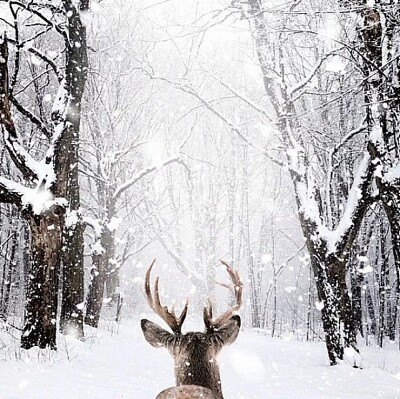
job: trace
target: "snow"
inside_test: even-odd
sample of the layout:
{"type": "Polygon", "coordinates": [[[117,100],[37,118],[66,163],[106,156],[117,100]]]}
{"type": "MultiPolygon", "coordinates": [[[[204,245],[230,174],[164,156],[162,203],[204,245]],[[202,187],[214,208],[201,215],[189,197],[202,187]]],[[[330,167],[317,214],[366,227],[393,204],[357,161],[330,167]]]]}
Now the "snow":
{"type": "Polygon", "coordinates": [[[76,225],[79,221],[79,212],[75,210],[71,211],[68,211],[66,215],[65,222],[65,226],[68,227],[72,227],[76,225]]]}
{"type": "Polygon", "coordinates": [[[385,172],[384,179],[385,181],[389,183],[393,183],[397,180],[400,179],[400,162],[399,162],[388,170],[386,174],[385,172]]]}
{"type": "Polygon", "coordinates": [[[95,219],[88,216],[84,216],[83,219],[83,221],[92,227],[95,233],[96,238],[97,237],[100,237],[102,232],[102,228],[101,219],[95,219]]]}
{"type": "Polygon", "coordinates": [[[302,209],[306,217],[318,225],[318,233],[320,237],[315,236],[314,239],[317,240],[321,237],[326,240],[329,253],[334,253],[337,245],[351,227],[353,222],[352,218],[363,196],[361,188],[368,170],[370,159],[369,155],[366,151],[362,160],[361,160],[356,172],[354,180],[351,188],[349,194],[345,210],[336,229],[332,230],[325,224],[321,220],[318,205],[313,190],[314,187],[312,177],[308,176],[308,186],[303,182],[297,182],[297,192],[301,199],[302,209]]]}
{"type": "Polygon", "coordinates": [[[33,213],[38,215],[55,205],[67,206],[67,201],[63,198],[54,198],[50,191],[44,188],[38,187],[34,189],[25,189],[23,194],[21,198],[22,205],[25,206],[31,205],[33,213]]]}
{"type": "Polygon", "coordinates": [[[123,219],[115,217],[111,217],[111,218],[108,224],[107,225],[108,230],[111,232],[113,232],[117,230],[123,219]]]}
{"type": "Polygon", "coordinates": [[[103,246],[102,245],[100,240],[96,240],[94,244],[93,244],[91,248],[92,252],[92,254],[96,254],[99,255],[105,253],[105,250],[103,246]]]}
{"type": "Polygon", "coordinates": [[[268,253],[269,254],[265,254],[261,256],[261,262],[265,264],[269,263],[272,259],[272,255],[268,253]]]}
{"type": "MultiPolygon", "coordinates": [[[[98,331],[86,328],[86,342],[81,342],[71,337],[59,337],[58,352],[34,349],[29,351],[19,349],[17,341],[1,348],[0,372],[2,376],[0,384],[0,397],[8,399],[36,399],[40,398],[75,399],[95,398],[100,399],[153,399],[161,389],[174,385],[173,361],[166,349],[153,348],[145,342],[139,327],[139,318],[130,320],[124,319],[118,329],[111,321],[98,331]]],[[[320,342],[299,342],[289,336],[285,339],[271,338],[265,335],[264,331],[245,330],[240,333],[236,343],[223,349],[220,358],[222,385],[225,399],[331,399],[355,399],[400,398],[400,367],[398,363],[399,352],[394,345],[384,349],[365,347],[361,348],[364,357],[362,369],[355,369],[346,363],[333,367],[328,366],[325,345],[320,342]]],[[[0,339],[11,341],[10,335],[0,332],[0,339]]]]}
{"type": "Polygon", "coordinates": [[[335,55],[326,63],[326,70],[331,72],[340,73],[344,73],[346,68],[346,65],[342,57],[335,55]]]}

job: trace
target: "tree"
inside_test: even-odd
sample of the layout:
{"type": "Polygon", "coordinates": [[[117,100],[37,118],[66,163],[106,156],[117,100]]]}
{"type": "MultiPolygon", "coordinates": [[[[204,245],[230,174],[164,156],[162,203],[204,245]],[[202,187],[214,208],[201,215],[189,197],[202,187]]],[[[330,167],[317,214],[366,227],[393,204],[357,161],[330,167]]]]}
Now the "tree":
{"type": "MultiPolygon", "coordinates": [[[[304,128],[300,116],[302,100],[306,106],[308,101],[306,87],[316,76],[324,61],[330,57],[339,54],[339,50],[328,51],[322,47],[318,58],[313,66],[308,62],[308,66],[301,71],[301,78],[296,70],[298,67],[288,61],[293,48],[285,45],[288,40],[284,32],[303,32],[308,37],[307,30],[300,25],[308,20],[300,17],[295,22],[289,18],[283,19],[282,25],[273,33],[277,40],[273,42],[269,23],[261,0],[250,0],[241,6],[250,24],[263,77],[264,87],[277,121],[277,128],[286,151],[288,166],[293,185],[300,223],[302,228],[310,258],[319,298],[322,304],[322,318],[330,364],[335,365],[344,355],[344,347],[356,346],[356,337],[350,300],[346,280],[348,257],[369,203],[369,192],[374,166],[368,155],[364,155],[349,191],[347,203],[344,210],[335,217],[332,211],[334,205],[331,201],[332,186],[328,184],[325,189],[326,201],[322,198],[322,190],[315,184],[318,180],[316,173],[327,173],[328,183],[332,183],[333,172],[332,165],[333,158],[346,141],[366,128],[353,128],[348,134],[341,132],[343,139],[328,153],[329,158],[325,161],[321,154],[313,158],[313,148],[307,146],[303,136],[304,128]],[[323,163],[318,166],[318,156],[323,163]],[[343,322],[344,327],[343,336],[341,326],[343,322]],[[271,60],[271,51],[275,57],[271,60]],[[277,77],[281,83],[277,84],[277,77]]],[[[288,11],[290,16],[298,4],[293,4],[288,11]]],[[[292,41],[291,46],[296,46],[292,41]]]]}
{"type": "Polygon", "coordinates": [[[4,141],[10,158],[19,172],[24,184],[4,177],[0,177],[0,201],[16,205],[29,225],[31,238],[31,262],[25,312],[25,323],[21,340],[21,346],[28,349],[34,346],[56,348],[58,293],[61,259],[64,263],[63,284],[63,299],[61,304],[62,330],[82,337],[83,272],[82,268],[83,244],[82,236],[83,232],[79,219],[79,193],[77,166],[82,97],[86,81],[88,65],[87,55],[86,30],[81,17],[89,8],[88,0],[76,2],[65,0],[56,5],[46,2],[32,3],[28,1],[8,2],[14,18],[15,39],[8,39],[4,36],[1,41],[0,88],[0,112],[4,141]],[[57,52],[49,56],[29,45],[26,50],[44,63],[44,75],[58,90],[51,110],[45,110],[52,114],[45,119],[37,116],[20,102],[13,91],[19,76],[26,40],[33,43],[47,33],[64,45],[65,57],[59,57],[57,52]],[[41,134],[41,143],[46,140],[46,149],[38,152],[39,161],[33,157],[25,146],[12,112],[12,104],[21,115],[32,124],[35,130],[41,134]],[[20,39],[18,17],[24,18],[26,14],[36,23],[31,24],[34,28],[29,39],[20,39]],[[16,47],[13,75],[9,78],[8,46],[12,42],[16,47]]]}
{"type": "MultiPolygon", "coordinates": [[[[358,0],[356,1],[339,1],[343,8],[354,8],[359,16],[358,23],[356,27],[358,38],[356,47],[353,51],[357,54],[364,77],[363,85],[366,110],[366,118],[368,126],[368,151],[377,169],[374,178],[379,191],[379,199],[382,203],[391,231],[392,250],[397,278],[396,289],[396,300],[397,304],[394,309],[398,309],[400,302],[400,213],[399,200],[400,196],[399,157],[399,126],[398,115],[400,104],[399,98],[400,88],[399,82],[400,74],[400,65],[398,55],[398,42],[400,37],[398,5],[394,0],[377,4],[366,1],[358,0]]],[[[385,280],[386,271],[384,270],[380,280],[385,280]]]]}

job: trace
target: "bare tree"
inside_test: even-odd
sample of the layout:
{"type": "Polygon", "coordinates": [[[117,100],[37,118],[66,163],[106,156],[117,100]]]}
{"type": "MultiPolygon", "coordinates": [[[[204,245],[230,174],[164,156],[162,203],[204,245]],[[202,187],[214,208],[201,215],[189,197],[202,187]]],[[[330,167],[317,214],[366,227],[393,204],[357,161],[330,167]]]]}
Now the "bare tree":
{"type": "Polygon", "coordinates": [[[56,348],[58,293],[61,259],[64,264],[64,271],[62,311],[62,325],[64,330],[82,336],[83,271],[82,266],[83,249],[82,230],[76,213],[79,206],[79,189],[77,179],[77,156],[78,152],[81,102],[87,76],[86,29],[81,19],[81,14],[88,11],[88,0],[83,0],[77,3],[65,0],[59,6],[44,2],[8,2],[14,19],[15,39],[1,39],[0,89],[0,99],[1,121],[4,140],[10,158],[19,172],[24,184],[0,177],[0,198],[2,202],[12,203],[18,207],[30,227],[32,259],[26,304],[24,331],[20,343],[25,349],[34,346],[56,348]],[[33,42],[48,32],[57,38],[59,45],[64,45],[65,57],[59,57],[57,52],[50,57],[31,46],[27,50],[45,65],[45,73],[58,89],[52,109],[47,111],[52,115],[43,120],[21,104],[13,90],[19,76],[22,53],[26,40],[33,42]],[[43,150],[38,161],[29,153],[13,117],[12,104],[34,127],[41,135],[43,150]],[[18,18],[25,10],[33,21],[32,26],[37,26],[26,39],[20,39],[18,18]],[[8,46],[10,42],[16,45],[15,63],[13,74],[9,76],[8,46]]]}

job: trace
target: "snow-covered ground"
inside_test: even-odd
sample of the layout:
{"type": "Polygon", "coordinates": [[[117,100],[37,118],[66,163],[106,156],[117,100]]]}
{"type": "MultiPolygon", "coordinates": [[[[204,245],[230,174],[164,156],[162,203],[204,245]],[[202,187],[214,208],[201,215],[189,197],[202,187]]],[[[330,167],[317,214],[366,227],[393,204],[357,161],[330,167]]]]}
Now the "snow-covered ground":
{"type": "MultiPolygon", "coordinates": [[[[0,343],[5,343],[0,353],[0,399],[141,399],[153,399],[159,391],[174,384],[172,360],[166,350],[153,348],[145,342],[139,327],[139,320],[124,319],[118,329],[111,324],[99,331],[91,330],[87,332],[87,338],[84,343],[71,338],[60,337],[57,353],[35,349],[28,352],[18,348],[17,340],[13,345],[8,334],[0,333],[0,343]]],[[[255,331],[246,330],[241,332],[236,343],[223,349],[220,359],[223,389],[226,399],[268,399],[272,398],[309,399],[329,398],[354,399],[400,398],[400,353],[394,345],[381,350],[369,347],[363,349],[363,369],[355,369],[346,364],[335,367],[328,366],[324,343],[300,342],[295,340],[271,338],[255,331]]]]}

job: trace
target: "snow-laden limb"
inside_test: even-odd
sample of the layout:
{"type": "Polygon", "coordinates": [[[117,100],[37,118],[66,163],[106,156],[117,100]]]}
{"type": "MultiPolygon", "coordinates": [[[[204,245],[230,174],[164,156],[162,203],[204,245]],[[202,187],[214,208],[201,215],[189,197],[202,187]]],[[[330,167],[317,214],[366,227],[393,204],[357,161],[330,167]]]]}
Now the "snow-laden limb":
{"type": "Polygon", "coordinates": [[[21,184],[3,177],[0,177],[0,201],[5,202],[12,203],[20,207],[30,208],[34,214],[39,214],[55,205],[66,206],[68,202],[63,198],[53,197],[52,192],[42,186],[38,186],[31,188],[26,187],[21,184]]]}
{"type": "Polygon", "coordinates": [[[12,203],[20,206],[22,204],[21,200],[22,196],[26,193],[27,188],[24,186],[16,182],[0,176],[0,201],[7,203],[12,203]]]}
{"type": "Polygon", "coordinates": [[[30,46],[30,45],[26,44],[21,47],[25,49],[29,52],[43,61],[51,67],[56,75],[59,82],[61,82],[64,77],[63,73],[62,72],[58,67],[55,62],[48,57],[42,52],[36,48],[30,46]]]}
{"type": "Polygon", "coordinates": [[[299,212],[302,213],[307,220],[317,226],[319,234],[322,229],[322,224],[321,217],[318,204],[315,195],[315,190],[311,173],[309,171],[308,175],[309,178],[307,182],[302,179],[295,182],[295,188],[298,199],[299,205],[299,212]]]}
{"type": "Polygon", "coordinates": [[[40,162],[36,161],[26,150],[21,144],[15,130],[11,131],[10,129],[6,128],[4,131],[4,142],[8,152],[13,161],[24,177],[30,180],[38,180],[38,174],[39,166],[40,162]]]}
{"type": "Polygon", "coordinates": [[[309,174],[307,185],[304,181],[297,182],[296,189],[300,204],[300,210],[304,215],[308,221],[312,222],[316,227],[316,235],[313,239],[323,239],[327,244],[327,253],[332,254],[336,252],[339,246],[341,247],[345,244],[343,241],[354,227],[355,220],[360,209],[365,206],[368,201],[367,196],[368,179],[371,174],[371,158],[368,152],[365,152],[364,156],[358,168],[351,188],[348,196],[345,210],[336,228],[332,230],[322,220],[319,207],[315,197],[314,186],[312,178],[309,174]]]}
{"type": "MultiPolygon", "coordinates": [[[[367,129],[367,124],[366,126],[365,120],[360,126],[354,129],[349,132],[341,139],[339,143],[329,150],[328,155],[327,177],[326,182],[325,188],[326,194],[326,204],[331,204],[331,187],[333,172],[333,159],[336,153],[349,141],[358,134],[361,133],[367,129]]],[[[332,226],[332,209],[329,205],[327,208],[327,219],[328,227],[331,228],[332,226]]]]}
{"type": "Polygon", "coordinates": [[[358,214],[366,205],[369,201],[368,197],[368,189],[371,178],[371,167],[372,169],[371,157],[369,153],[365,152],[363,157],[357,170],[348,196],[345,210],[337,226],[334,230],[329,230],[326,225],[319,223],[319,231],[322,237],[326,240],[327,244],[328,253],[335,253],[339,247],[346,245],[343,241],[351,232],[351,230],[355,228],[355,222],[357,222],[358,214]]]}
{"type": "MultiPolygon", "coordinates": [[[[286,164],[266,151],[264,148],[260,148],[247,138],[245,134],[241,130],[237,124],[225,116],[212,105],[211,101],[206,99],[197,91],[191,86],[187,80],[175,81],[155,74],[152,67],[147,64],[148,69],[144,68],[141,70],[145,73],[152,79],[159,80],[168,84],[179,90],[184,92],[190,95],[196,99],[231,129],[232,133],[236,134],[242,141],[258,152],[262,154],[269,160],[280,166],[287,166],[286,164]]],[[[242,101],[247,102],[245,97],[239,97],[242,101]]],[[[272,120],[265,112],[264,116],[266,116],[268,120],[272,120]]],[[[255,109],[260,107],[253,105],[253,108],[256,107],[255,109]]],[[[226,88],[232,92],[233,89],[226,88]]]]}
{"type": "Polygon", "coordinates": [[[291,88],[288,89],[288,98],[292,98],[294,94],[306,86],[314,77],[322,65],[325,60],[332,55],[336,54],[338,50],[336,49],[335,49],[321,57],[315,65],[314,67],[306,77],[291,88]]]}
{"type": "Polygon", "coordinates": [[[94,230],[96,239],[97,238],[100,237],[102,231],[102,227],[101,220],[99,219],[95,219],[91,217],[87,216],[84,216],[83,218],[83,222],[89,226],[94,230]]]}
{"type": "Polygon", "coordinates": [[[71,102],[71,98],[67,89],[67,83],[65,77],[61,82],[59,86],[58,91],[53,104],[51,113],[55,131],[54,134],[53,143],[56,143],[60,138],[64,130],[71,102]]]}
{"type": "Polygon", "coordinates": [[[98,239],[92,244],[91,249],[92,256],[93,255],[100,255],[105,254],[106,251],[102,245],[100,239],[98,239]]]}
{"type": "Polygon", "coordinates": [[[363,121],[358,127],[352,130],[345,135],[336,146],[332,148],[330,157],[331,156],[335,155],[345,144],[358,134],[364,132],[367,128],[368,127],[365,121],[363,121]]]}
{"type": "MultiPolygon", "coordinates": [[[[43,12],[43,7],[49,8],[54,10],[55,9],[58,11],[57,7],[49,4],[42,4],[38,2],[29,1],[27,2],[13,0],[12,3],[31,13],[43,21],[46,25],[50,26],[64,37],[67,38],[67,33],[61,26],[54,22],[50,18],[46,16],[44,10],[43,12]]],[[[1,2],[11,2],[8,0],[1,0],[1,2]]]]}
{"type": "Polygon", "coordinates": [[[113,195],[113,199],[116,200],[120,197],[120,195],[140,180],[151,173],[163,167],[175,162],[179,162],[181,156],[177,156],[169,159],[157,165],[150,166],[140,171],[119,186],[115,191],[113,195]]]}
{"type": "Polygon", "coordinates": [[[22,105],[14,96],[13,97],[12,95],[11,100],[16,109],[31,122],[41,131],[44,136],[50,140],[52,136],[52,133],[40,119],[39,117],[34,114],[31,110],[29,110],[22,105]]]}
{"type": "Polygon", "coordinates": [[[54,197],[51,192],[51,191],[43,187],[39,186],[34,189],[27,189],[26,193],[21,197],[22,206],[31,208],[34,214],[39,215],[54,206],[60,206],[65,207],[69,204],[66,199],[61,197],[54,197]]]}
{"type": "Polygon", "coordinates": [[[37,179],[37,163],[30,155],[21,144],[19,139],[11,112],[9,80],[8,63],[8,42],[6,36],[0,38],[0,123],[4,128],[4,143],[10,156],[17,167],[26,179],[33,180],[37,179]]]}
{"type": "Polygon", "coordinates": [[[399,183],[400,181],[400,162],[399,162],[395,164],[395,165],[388,169],[388,170],[382,177],[382,181],[387,183],[394,184],[399,183]]]}

